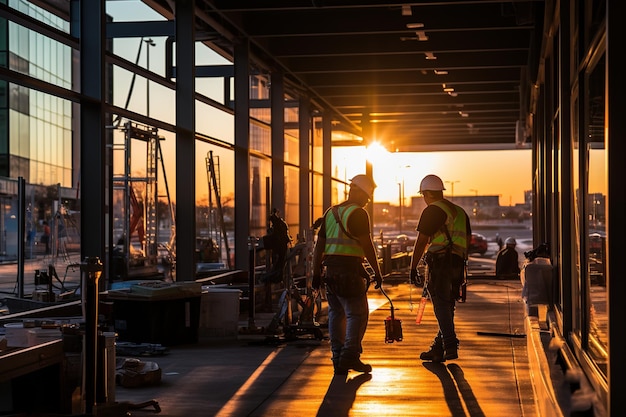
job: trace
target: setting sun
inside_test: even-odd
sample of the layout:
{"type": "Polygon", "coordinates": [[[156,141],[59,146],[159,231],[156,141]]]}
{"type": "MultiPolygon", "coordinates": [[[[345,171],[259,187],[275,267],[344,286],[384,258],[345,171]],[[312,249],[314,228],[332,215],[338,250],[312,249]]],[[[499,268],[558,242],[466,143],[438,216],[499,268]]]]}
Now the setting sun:
{"type": "Polygon", "coordinates": [[[377,142],[367,147],[346,147],[333,149],[333,165],[338,166],[335,174],[340,179],[347,181],[355,175],[365,172],[365,161],[372,163],[372,173],[377,186],[374,196],[375,201],[398,204],[399,186],[403,186],[406,204],[410,197],[417,195],[419,181],[426,175],[435,174],[441,177],[446,187],[446,195],[499,195],[501,205],[511,205],[524,202],[524,192],[531,189],[531,151],[524,149],[520,150],[436,152],[406,153],[396,153],[388,151],[377,142]]]}

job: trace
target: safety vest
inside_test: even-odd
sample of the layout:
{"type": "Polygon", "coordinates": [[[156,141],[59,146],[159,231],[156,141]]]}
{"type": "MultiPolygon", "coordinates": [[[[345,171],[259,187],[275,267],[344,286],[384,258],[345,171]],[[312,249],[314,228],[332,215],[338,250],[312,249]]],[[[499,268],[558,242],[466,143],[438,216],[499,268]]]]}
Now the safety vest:
{"type": "MultiPolygon", "coordinates": [[[[358,257],[364,257],[365,253],[357,240],[349,237],[345,234],[336,220],[331,207],[325,214],[325,219],[326,241],[324,253],[328,255],[353,256],[358,257]]],[[[348,219],[353,212],[360,207],[355,204],[337,206],[339,218],[345,229],[347,229],[348,219]]]]}
{"type": "MultiPolygon", "coordinates": [[[[464,258],[466,257],[468,245],[467,234],[466,216],[462,208],[453,204],[439,200],[430,204],[432,204],[442,209],[446,214],[446,220],[444,225],[447,229],[452,241],[452,252],[464,258]]],[[[449,243],[448,238],[442,227],[432,238],[427,252],[436,253],[445,250],[449,243]]]]}

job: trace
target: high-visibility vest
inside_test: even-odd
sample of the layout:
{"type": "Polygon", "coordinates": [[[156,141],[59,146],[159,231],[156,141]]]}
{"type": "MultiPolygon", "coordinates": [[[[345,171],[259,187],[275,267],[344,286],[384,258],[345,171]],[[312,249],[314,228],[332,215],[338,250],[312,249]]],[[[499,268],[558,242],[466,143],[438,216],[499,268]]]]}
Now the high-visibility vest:
{"type": "MultiPolygon", "coordinates": [[[[326,237],[324,254],[329,255],[349,256],[362,257],[366,256],[363,249],[357,240],[346,235],[343,231],[341,227],[337,222],[330,208],[325,214],[325,223],[326,237]]],[[[346,230],[349,216],[361,206],[354,204],[337,206],[339,218],[346,230]]]]}
{"type": "MultiPolygon", "coordinates": [[[[451,203],[439,200],[430,204],[432,204],[442,209],[446,214],[446,220],[444,225],[447,229],[452,241],[452,252],[464,258],[466,257],[468,245],[466,215],[462,208],[451,203]]],[[[432,253],[436,253],[444,251],[449,244],[448,237],[443,229],[439,229],[432,238],[428,251],[432,253]]]]}

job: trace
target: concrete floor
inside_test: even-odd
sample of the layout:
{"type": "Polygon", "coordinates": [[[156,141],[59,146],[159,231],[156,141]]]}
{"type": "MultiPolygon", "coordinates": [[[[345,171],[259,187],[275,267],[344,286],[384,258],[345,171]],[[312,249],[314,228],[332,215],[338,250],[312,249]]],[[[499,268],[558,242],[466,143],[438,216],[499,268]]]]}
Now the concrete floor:
{"type": "MultiPolygon", "coordinates": [[[[236,338],[205,340],[196,344],[171,347],[166,355],[140,358],[145,361],[155,361],[162,370],[161,385],[133,388],[116,387],[115,402],[129,406],[154,399],[160,407],[160,416],[325,416],[481,416],[534,417],[538,415],[530,379],[524,328],[524,309],[519,281],[499,281],[488,279],[471,279],[468,284],[467,302],[457,306],[456,323],[460,344],[459,359],[442,364],[425,363],[419,360],[419,353],[427,349],[437,329],[430,301],[420,325],[414,323],[421,290],[408,286],[406,277],[386,281],[385,288],[395,307],[396,318],[401,319],[404,337],[401,342],[385,343],[385,319],[389,314],[389,303],[379,291],[370,288],[369,295],[371,315],[364,341],[363,361],[372,364],[372,375],[351,372],[346,376],[333,376],[328,339],[319,340],[307,334],[290,341],[280,341],[250,331],[236,338]]],[[[256,314],[254,324],[260,328],[268,325],[273,314],[256,314]]],[[[243,329],[250,324],[246,313],[240,316],[240,325],[243,329]]],[[[130,413],[143,416],[155,409],[148,407],[130,413]]]]}

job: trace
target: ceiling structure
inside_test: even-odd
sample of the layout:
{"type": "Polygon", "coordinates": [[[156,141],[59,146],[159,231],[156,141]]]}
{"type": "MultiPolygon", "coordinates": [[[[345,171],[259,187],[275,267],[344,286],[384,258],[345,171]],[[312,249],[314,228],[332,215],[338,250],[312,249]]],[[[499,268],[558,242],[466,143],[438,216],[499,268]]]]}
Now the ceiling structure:
{"type": "MultiPolygon", "coordinates": [[[[195,3],[200,10],[197,15],[199,29],[220,33],[211,43],[218,49],[231,54],[234,40],[241,37],[249,38],[251,55],[262,68],[280,68],[291,85],[310,96],[314,103],[334,113],[337,125],[359,132],[364,120],[369,122],[372,136],[390,151],[411,151],[433,149],[510,149],[527,146],[523,127],[528,123],[528,108],[531,80],[537,66],[536,59],[543,29],[543,1],[441,0],[402,3],[358,0],[200,0],[195,3]]],[[[150,5],[170,8],[167,0],[148,1],[150,5]]]]}

